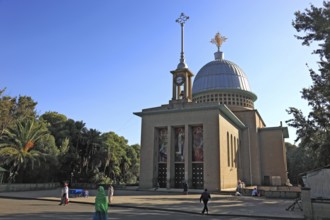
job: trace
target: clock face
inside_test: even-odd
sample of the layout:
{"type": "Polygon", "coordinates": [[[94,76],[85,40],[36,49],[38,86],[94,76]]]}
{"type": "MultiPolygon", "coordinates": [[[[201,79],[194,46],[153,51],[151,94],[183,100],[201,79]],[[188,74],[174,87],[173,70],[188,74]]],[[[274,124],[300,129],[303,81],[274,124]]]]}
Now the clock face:
{"type": "Polygon", "coordinates": [[[184,82],[184,77],[182,76],[177,76],[175,79],[175,83],[178,85],[182,85],[184,82]]]}

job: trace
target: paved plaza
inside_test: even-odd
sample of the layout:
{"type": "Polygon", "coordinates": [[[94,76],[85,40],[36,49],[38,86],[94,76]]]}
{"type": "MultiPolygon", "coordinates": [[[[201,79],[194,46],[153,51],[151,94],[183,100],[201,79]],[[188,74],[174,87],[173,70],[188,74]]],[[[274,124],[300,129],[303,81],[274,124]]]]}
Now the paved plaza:
{"type": "MultiPolygon", "coordinates": [[[[155,191],[151,190],[143,191],[131,189],[121,190],[116,189],[111,210],[119,210],[123,208],[128,209],[134,209],[138,210],[146,215],[153,213],[162,211],[174,213],[177,215],[182,215],[184,214],[196,216],[201,216],[202,205],[199,201],[199,195],[201,191],[192,191],[187,195],[183,195],[181,191],[165,190],[159,190],[155,191]]],[[[288,199],[273,199],[262,197],[240,196],[217,194],[213,194],[209,206],[209,218],[220,216],[224,219],[287,219],[303,219],[303,212],[297,208],[293,211],[284,210],[295,201],[288,199]]],[[[52,190],[29,191],[19,192],[4,192],[0,193],[1,203],[5,201],[5,198],[35,201],[51,202],[54,206],[58,206],[57,204],[59,200],[61,189],[54,189],[52,190]]],[[[84,197],[70,198],[70,204],[67,206],[82,205],[86,205],[87,215],[93,212],[93,207],[96,190],[90,190],[90,196],[87,198],[84,197]]],[[[9,209],[6,209],[7,215],[14,214],[21,207],[13,206],[9,209]]],[[[192,219],[190,217],[177,219],[192,219]]],[[[110,214],[108,219],[113,219],[110,214]]],[[[0,204],[0,208],[3,207],[4,204],[0,204]]],[[[38,208],[38,205],[33,208],[38,208]]]]}

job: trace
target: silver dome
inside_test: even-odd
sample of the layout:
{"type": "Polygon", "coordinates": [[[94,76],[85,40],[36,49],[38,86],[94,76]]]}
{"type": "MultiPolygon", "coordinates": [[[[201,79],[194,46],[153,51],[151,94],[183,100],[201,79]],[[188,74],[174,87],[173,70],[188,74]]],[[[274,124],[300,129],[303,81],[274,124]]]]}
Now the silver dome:
{"type": "Polygon", "coordinates": [[[223,52],[215,52],[215,60],[208,63],[200,69],[196,76],[194,80],[192,89],[193,95],[196,94],[213,90],[233,89],[242,90],[250,92],[250,87],[246,75],[240,67],[234,63],[230,61],[223,59],[223,52]]]}

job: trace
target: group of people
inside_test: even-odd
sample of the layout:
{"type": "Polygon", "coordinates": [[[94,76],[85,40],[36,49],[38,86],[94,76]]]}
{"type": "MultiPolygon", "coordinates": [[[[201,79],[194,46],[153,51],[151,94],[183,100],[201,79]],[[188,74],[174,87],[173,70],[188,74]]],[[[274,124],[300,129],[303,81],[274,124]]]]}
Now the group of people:
{"type": "MultiPolygon", "coordinates": [[[[95,199],[95,212],[93,216],[93,220],[104,220],[108,219],[108,207],[112,202],[114,193],[114,189],[111,185],[108,187],[108,191],[107,194],[103,186],[99,186],[97,190],[97,193],[95,199]]],[[[202,194],[201,194],[199,199],[201,204],[202,201],[204,205],[202,212],[202,214],[208,214],[208,203],[211,198],[211,196],[207,189],[205,189],[202,194]]],[[[65,205],[69,203],[69,188],[67,183],[65,183],[63,189],[62,187],[61,196],[61,200],[59,205],[65,205]]],[[[242,188],[246,187],[245,186],[244,182],[240,180],[239,179],[236,191],[236,195],[241,195],[242,191],[242,188]]],[[[188,186],[187,182],[184,182],[183,185],[184,190],[184,194],[188,194],[188,186]]],[[[255,187],[252,192],[252,196],[260,196],[260,194],[257,189],[256,187],[255,187]]]]}
{"type": "MultiPolygon", "coordinates": [[[[108,188],[108,192],[106,195],[106,192],[103,186],[98,187],[95,199],[95,211],[93,216],[93,220],[107,220],[108,218],[108,207],[112,202],[114,193],[114,189],[112,185],[111,184],[108,188]]],[[[69,190],[68,183],[64,183],[64,186],[61,191],[61,198],[59,206],[60,205],[65,205],[69,203],[69,190]]]]}
{"type": "Polygon", "coordinates": [[[235,195],[238,196],[240,196],[242,193],[242,189],[245,188],[245,183],[243,181],[239,180],[238,181],[235,195]]]}
{"type": "MultiPolygon", "coordinates": [[[[239,180],[238,181],[238,182],[235,195],[238,196],[242,195],[242,189],[245,188],[245,183],[243,181],[239,180]]],[[[257,189],[257,187],[254,187],[252,191],[251,196],[260,196],[260,192],[257,189]]]]}

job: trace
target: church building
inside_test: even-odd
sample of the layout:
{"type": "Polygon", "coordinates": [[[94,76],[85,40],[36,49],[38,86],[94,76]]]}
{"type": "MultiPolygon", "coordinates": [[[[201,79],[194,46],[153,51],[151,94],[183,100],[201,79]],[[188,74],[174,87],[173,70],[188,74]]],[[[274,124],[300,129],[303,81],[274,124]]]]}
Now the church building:
{"type": "Polygon", "coordinates": [[[133,114],[141,117],[142,124],[141,129],[141,160],[139,184],[140,188],[149,189],[157,185],[162,188],[182,188],[183,183],[188,183],[189,188],[196,189],[206,188],[212,191],[220,191],[224,189],[236,187],[239,179],[247,185],[285,185],[287,181],[287,171],[286,154],[284,138],[288,138],[288,128],[281,125],[274,127],[267,127],[258,110],[253,107],[258,96],[251,91],[247,77],[241,68],[233,62],[224,59],[224,53],[219,49],[226,38],[217,33],[212,42],[219,48],[214,54],[214,60],[203,66],[195,76],[185,62],[183,47],[183,26],[189,18],[182,13],[177,21],[181,26],[181,54],[180,61],[175,70],[171,71],[172,83],[172,97],[168,103],[152,108],[144,109],[133,114]]]}

